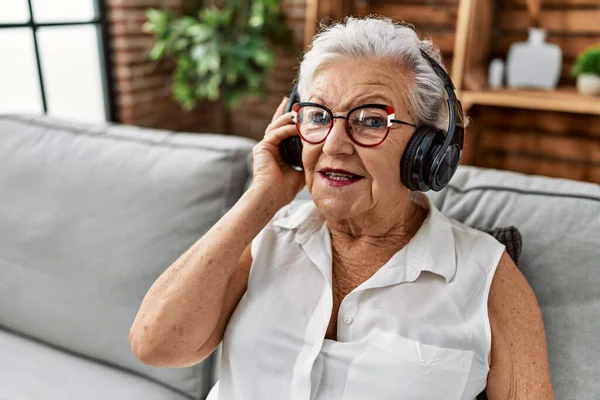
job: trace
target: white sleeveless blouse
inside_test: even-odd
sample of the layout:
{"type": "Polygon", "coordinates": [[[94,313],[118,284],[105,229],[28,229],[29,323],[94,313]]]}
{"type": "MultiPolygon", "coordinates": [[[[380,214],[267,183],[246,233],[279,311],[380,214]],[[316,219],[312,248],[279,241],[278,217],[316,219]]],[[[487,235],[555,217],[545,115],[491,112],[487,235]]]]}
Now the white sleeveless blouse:
{"type": "Polygon", "coordinates": [[[332,250],[327,225],[312,201],[295,202],[280,211],[251,244],[253,260],[247,290],[230,319],[223,341],[219,395],[221,400],[399,400],[445,400],[474,399],[486,386],[491,339],[487,302],[493,275],[505,247],[491,236],[447,218],[431,205],[424,194],[413,198],[429,209],[428,217],[412,239],[370,278],[346,296],[341,303],[338,314],[337,341],[324,339],[332,310],[332,250]]]}

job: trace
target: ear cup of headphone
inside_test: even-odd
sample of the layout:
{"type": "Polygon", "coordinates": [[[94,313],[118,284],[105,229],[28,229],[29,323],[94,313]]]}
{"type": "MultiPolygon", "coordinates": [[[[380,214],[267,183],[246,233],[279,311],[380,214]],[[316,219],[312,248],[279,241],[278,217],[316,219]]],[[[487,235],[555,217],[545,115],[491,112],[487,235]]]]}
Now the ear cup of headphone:
{"type": "Polygon", "coordinates": [[[432,126],[421,126],[415,132],[411,138],[405,149],[401,159],[400,168],[401,181],[407,188],[413,191],[420,191],[424,192],[430,190],[429,168],[431,165],[431,161],[437,150],[444,140],[444,132],[432,126]]]}
{"type": "Polygon", "coordinates": [[[302,142],[299,135],[296,135],[285,139],[280,142],[279,146],[280,152],[284,161],[289,165],[299,170],[303,170],[302,157],[302,142]]]}
{"type": "Polygon", "coordinates": [[[413,175],[418,174],[418,171],[413,171],[415,169],[414,163],[415,155],[422,141],[423,137],[426,132],[420,128],[418,128],[411,137],[404,151],[401,159],[400,168],[401,181],[407,188],[413,191],[421,190],[412,182],[419,180],[416,175],[413,179],[413,175]]]}
{"type": "Polygon", "coordinates": [[[431,183],[430,186],[433,191],[438,191],[444,188],[450,181],[456,171],[461,159],[461,151],[459,145],[453,145],[448,147],[444,153],[439,156],[439,161],[433,163],[432,168],[429,174],[431,183]]]}

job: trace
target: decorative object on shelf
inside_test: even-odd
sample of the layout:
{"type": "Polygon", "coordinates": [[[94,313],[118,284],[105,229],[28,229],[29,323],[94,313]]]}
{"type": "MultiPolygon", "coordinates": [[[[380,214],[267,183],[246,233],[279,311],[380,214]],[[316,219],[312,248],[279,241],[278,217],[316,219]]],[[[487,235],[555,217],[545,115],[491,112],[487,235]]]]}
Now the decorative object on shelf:
{"type": "Polygon", "coordinates": [[[600,95],[600,45],[589,48],[589,49],[580,54],[572,69],[572,75],[577,77],[577,88],[578,92],[584,95],[600,95]]]}
{"type": "Polygon", "coordinates": [[[503,60],[499,58],[494,58],[490,63],[489,67],[488,78],[488,86],[495,89],[500,88],[504,86],[504,70],[505,66],[503,60]]]}
{"type": "Polygon", "coordinates": [[[148,20],[144,25],[144,31],[154,35],[155,43],[150,55],[151,59],[157,61],[167,57],[175,61],[173,93],[176,100],[187,110],[194,108],[200,100],[221,101],[225,110],[237,107],[243,99],[252,96],[263,98],[267,93],[269,76],[275,66],[277,46],[292,51],[293,32],[285,23],[285,16],[280,7],[280,0],[217,0],[219,7],[214,5],[201,9],[196,16],[185,16],[177,17],[170,12],[153,9],[147,11],[146,16],[148,20]]]}
{"type": "Polygon", "coordinates": [[[561,72],[562,66],[562,52],[559,46],[545,42],[546,32],[543,28],[530,28],[528,41],[514,43],[510,48],[507,59],[507,82],[509,87],[516,88],[527,88],[553,90],[557,87],[561,72]]]}
{"type": "Polygon", "coordinates": [[[531,27],[529,30],[528,41],[524,42],[519,42],[512,44],[509,50],[507,58],[507,80],[508,86],[515,88],[526,88],[551,90],[556,89],[560,77],[562,66],[562,52],[559,46],[554,44],[550,44],[545,41],[546,37],[546,30],[540,27],[540,18],[541,0],[527,0],[527,6],[531,20],[531,27]]]}

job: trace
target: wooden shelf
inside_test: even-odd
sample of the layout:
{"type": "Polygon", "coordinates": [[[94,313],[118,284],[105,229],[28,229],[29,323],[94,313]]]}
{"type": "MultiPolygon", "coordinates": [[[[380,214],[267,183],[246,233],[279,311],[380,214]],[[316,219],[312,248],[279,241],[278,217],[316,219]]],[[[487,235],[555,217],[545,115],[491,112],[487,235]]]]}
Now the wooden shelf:
{"type": "Polygon", "coordinates": [[[481,105],[507,107],[536,110],[541,110],[587,114],[600,115],[600,97],[588,96],[581,95],[572,87],[560,87],[553,91],[529,90],[501,88],[503,89],[486,89],[479,91],[469,91],[465,90],[460,93],[460,98],[465,110],[467,110],[474,105],[481,105]]]}

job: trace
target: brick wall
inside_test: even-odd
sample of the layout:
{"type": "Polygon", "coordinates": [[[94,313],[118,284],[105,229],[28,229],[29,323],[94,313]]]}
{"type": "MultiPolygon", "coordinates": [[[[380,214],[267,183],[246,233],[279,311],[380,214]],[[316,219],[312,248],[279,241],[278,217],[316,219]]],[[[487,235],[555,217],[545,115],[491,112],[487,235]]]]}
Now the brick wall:
{"type": "MultiPolygon", "coordinates": [[[[142,32],[142,26],[145,21],[145,11],[149,8],[167,8],[177,13],[181,11],[185,0],[108,0],[107,4],[113,55],[117,119],[123,123],[141,126],[196,132],[216,132],[221,130],[221,112],[215,104],[207,102],[200,105],[191,112],[184,112],[172,98],[171,83],[172,63],[167,61],[156,63],[148,60],[148,54],[153,44],[153,37],[142,32]]],[[[266,101],[247,100],[236,112],[231,113],[230,133],[257,138],[262,137],[264,130],[283,95],[288,93],[295,77],[303,40],[305,0],[283,0],[282,5],[288,16],[289,23],[294,32],[298,43],[292,50],[291,55],[280,52],[275,72],[269,86],[270,94],[266,101]]]]}
{"type": "Polygon", "coordinates": [[[158,63],[149,60],[148,55],[153,45],[153,37],[142,32],[146,9],[157,8],[169,9],[177,13],[181,12],[184,0],[107,0],[107,6],[113,56],[113,72],[115,88],[116,117],[122,123],[140,126],[196,132],[214,132],[217,128],[213,118],[215,106],[209,103],[202,105],[190,112],[183,111],[172,98],[171,74],[173,70],[173,63],[166,61],[158,63]]]}

